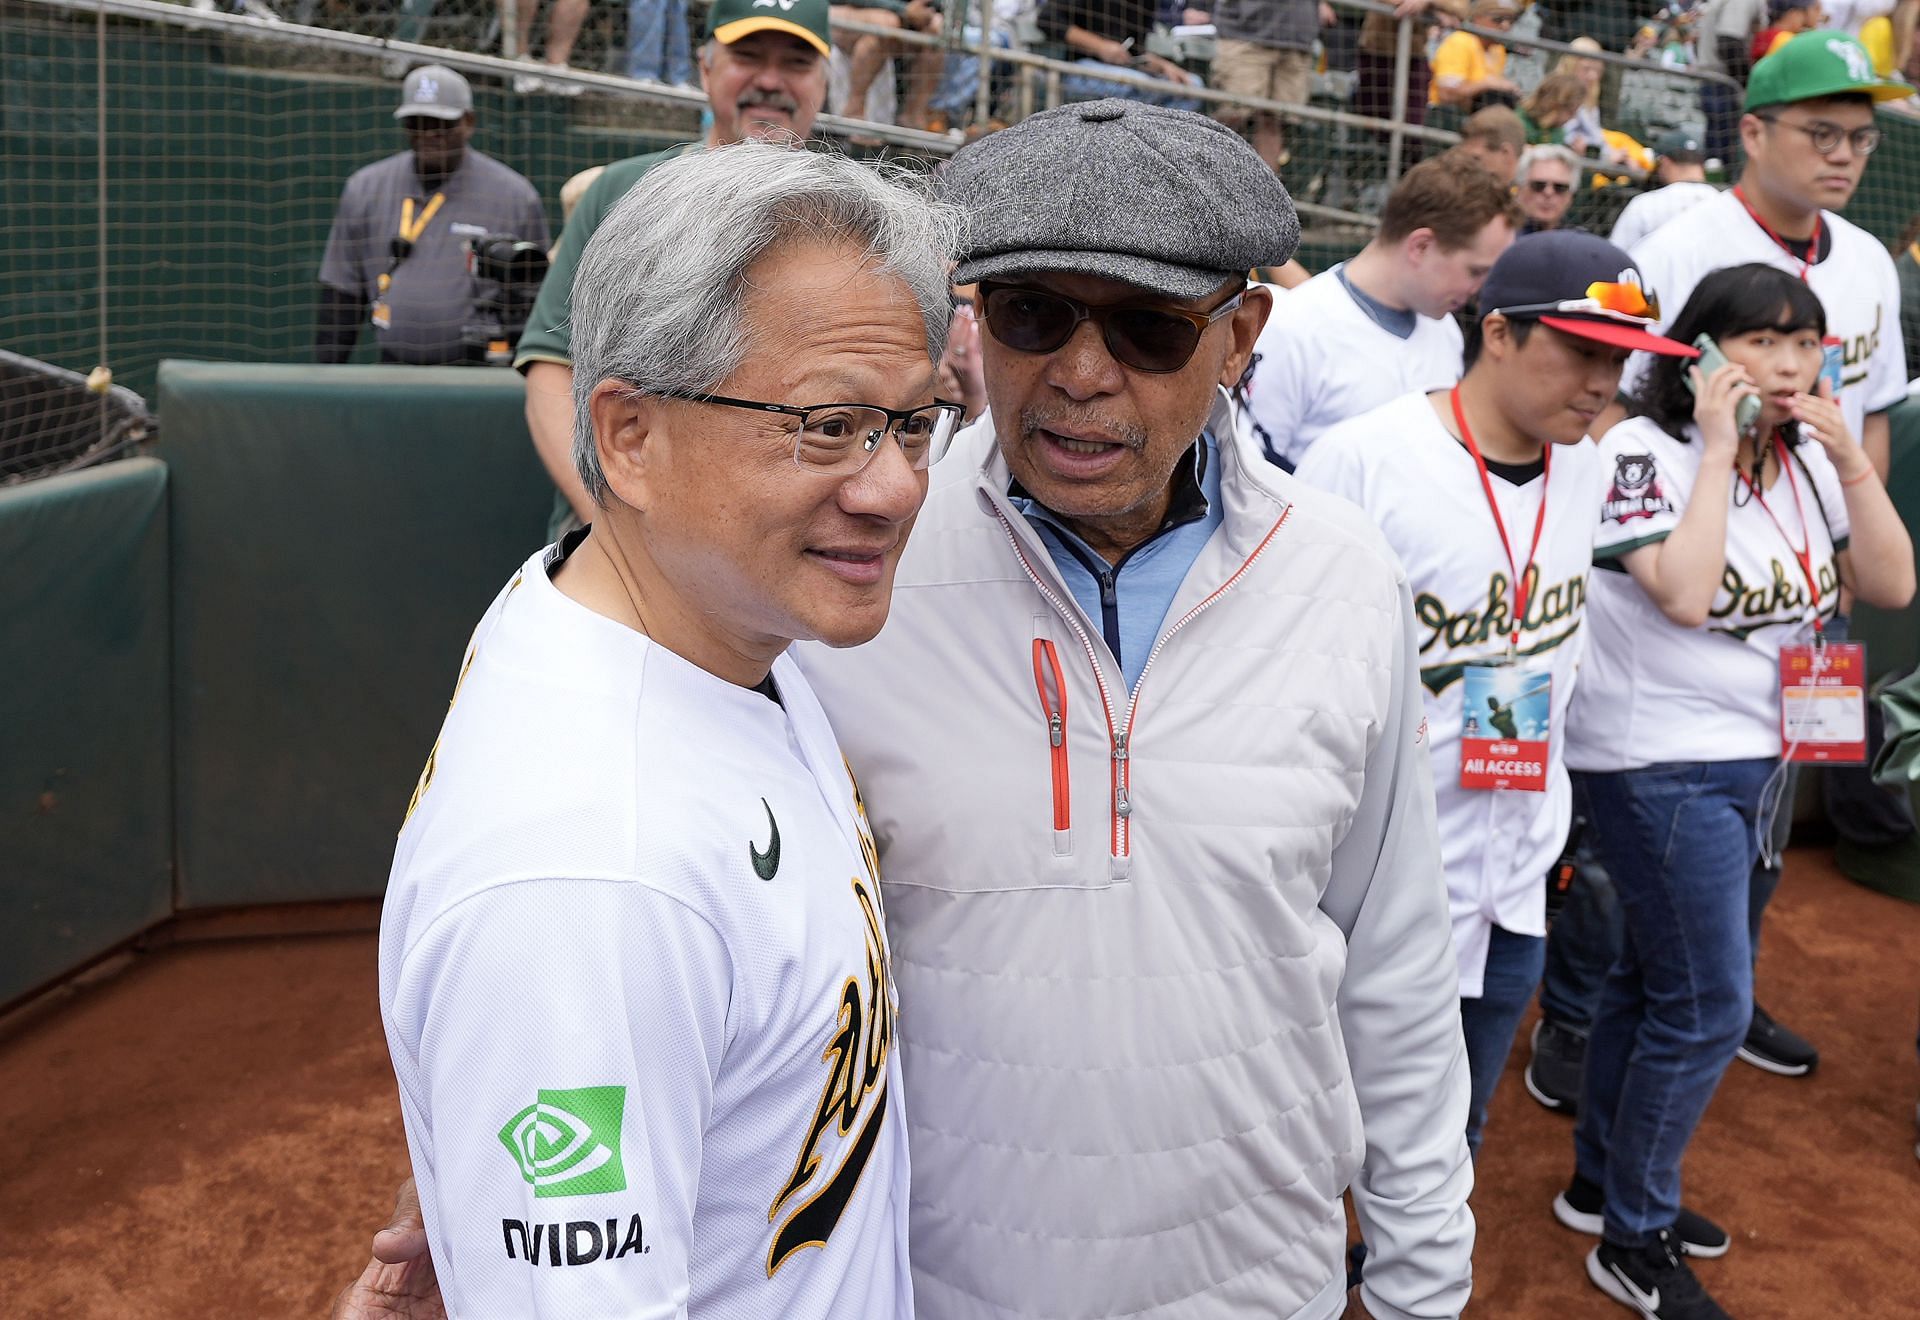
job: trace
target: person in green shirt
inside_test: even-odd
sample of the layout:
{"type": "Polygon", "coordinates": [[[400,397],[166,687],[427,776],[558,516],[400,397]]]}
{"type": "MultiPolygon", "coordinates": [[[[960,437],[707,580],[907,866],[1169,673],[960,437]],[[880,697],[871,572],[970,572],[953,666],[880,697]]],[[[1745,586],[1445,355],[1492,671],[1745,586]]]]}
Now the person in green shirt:
{"type": "Polygon", "coordinates": [[[558,492],[549,532],[553,540],[592,519],[593,506],[573,468],[571,453],[574,418],[570,316],[572,284],[580,256],[603,219],[649,169],[669,157],[705,147],[721,147],[749,139],[803,143],[826,99],[830,41],[828,0],[795,0],[778,8],[748,0],[716,0],[709,13],[708,38],[698,57],[701,81],[711,106],[712,124],[704,140],[611,163],[583,196],[550,255],[550,267],[517,348],[514,366],[526,376],[526,416],[535,449],[558,492]]]}

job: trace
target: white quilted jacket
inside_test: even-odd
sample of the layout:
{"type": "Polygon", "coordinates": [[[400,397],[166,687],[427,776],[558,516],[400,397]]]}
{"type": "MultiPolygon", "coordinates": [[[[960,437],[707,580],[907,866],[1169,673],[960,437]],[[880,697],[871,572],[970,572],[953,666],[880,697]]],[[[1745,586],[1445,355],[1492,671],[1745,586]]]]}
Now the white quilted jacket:
{"type": "Polygon", "coordinates": [[[1457,1316],[1471,1287],[1467,1080],[1405,579],[1384,541],[1353,505],[1296,483],[1239,442],[1223,397],[1211,426],[1221,441],[1223,520],[1177,594],[1135,692],[1006,493],[1009,476],[983,423],[941,465],[901,566],[890,621],[878,640],[854,650],[797,649],[862,785],[878,842],[897,983],[913,1182],[910,1247],[922,1319],[1335,1317],[1344,1305],[1342,1192],[1350,1186],[1371,1251],[1363,1299],[1378,1319],[1457,1316]]]}

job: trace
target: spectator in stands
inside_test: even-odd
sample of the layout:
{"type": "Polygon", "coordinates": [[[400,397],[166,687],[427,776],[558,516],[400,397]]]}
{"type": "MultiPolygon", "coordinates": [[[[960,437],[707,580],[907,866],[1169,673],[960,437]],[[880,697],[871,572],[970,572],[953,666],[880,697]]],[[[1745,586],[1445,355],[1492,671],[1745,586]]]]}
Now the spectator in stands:
{"type": "Polygon", "coordinates": [[[1719,191],[1705,181],[1704,154],[1700,141],[1685,130],[1672,130],[1654,142],[1654,188],[1631,199],[1618,216],[1610,240],[1628,251],[1661,225],[1695,205],[1717,196],[1719,191]]]}
{"type": "MultiPolygon", "coordinates": [[[[1353,113],[1386,120],[1392,116],[1398,28],[1400,19],[1428,18],[1437,26],[1452,26],[1466,18],[1469,0],[1397,0],[1393,14],[1369,12],[1362,19],[1356,55],[1353,113]]],[[[1405,107],[1405,122],[1415,125],[1423,124],[1430,93],[1430,66],[1423,56],[1431,27],[1418,24],[1413,29],[1405,107]]],[[[1417,158],[1420,139],[1406,139],[1409,156],[1417,158]]]]}
{"type": "Polygon", "coordinates": [[[1606,64],[1593,56],[1603,52],[1602,45],[1592,37],[1582,35],[1568,43],[1576,50],[1590,53],[1586,55],[1563,54],[1553,67],[1553,74],[1571,74],[1578,78],[1582,89],[1582,103],[1563,128],[1563,141],[1577,151],[1583,152],[1604,146],[1600,104],[1605,80],[1606,64]]]}
{"type": "Polygon", "coordinates": [[[1175,108],[1198,109],[1198,102],[1173,90],[1162,92],[1106,80],[1100,75],[1118,72],[1137,72],[1177,85],[1198,85],[1198,76],[1146,48],[1155,18],[1154,0],[1043,0],[1036,17],[1039,27],[1050,40],[1062,44],[1081,72],[1062,78],[1063,92],[1071,99],[1125,98],[1175,108]]]}
{"type": "MultiPolygon", "coordinates": [[[[1766,22],[1768,0],[1715,0],[1697,26],[1694,68],[1704,73],[1716,73],[1743,85],[1751,67],[1750,46],[1753,37],[1766,22]]],[[[1740,98],[1739,90],[1719,82],[1702,83],[1700,94],[1702,110],[1706,120],[1705,149],[1708,159],[1731,163],[1737,139],[1740,98]]]]}
{"type": "MultiPolygon", "coordinates": [[[[589,8],[589,0],[551,0],[543,54],[545,71],[561,73],[567,72],[569,59],[589,8]]],[[[518,0],[516,7],[516,59],[533,62],[532,33],[534,21],[540,6],[537,0],[518,0]]],[[[583,88],[578,84],[561,80],[549,80],[536,74],[524,74],[514,77],[514,89],[521,93],[542,92],[569,96],[578,94],[583,88]]],[[[499,7],[502,30],[507,29],[509,16],[503,0],[499,7]]]]}
{"type": "Polygon", "coordinates": [[[1579,160],[1569,149],[1556,144],[1542,144],[1529,147],[1522,155],[1515,176],[1515,185],[1521,209],[1526,217],[1521,233],[1536,233],[1561,227],[1570,208],[1573,190],[1580,176],[1579,160]]]}
{"type": "MultiPolygon", "coordinates": [[[[836,112],[848,118],[868,118],[868,97],[875,80],[890,59],[905,64],[904,90],[896,120],[902,126],[918,129],[928,128],[931,99],[942,78],[945,57],[940,47],[888,39],[869,33],[839,32],[835,38],[848,59],[847,92],[836,112]]],[[[859,5],[832,5],[832,18],[936,36],[944,29],[942,15],[930,0],[863,0],[859,5]]]]}
{"type": "Polygon", "coordinates": [[[1591,822],[1624,919],[1625,943],[1610,967],[1593,1022],[1575,1133],[1575,1175],[1552,1209],[1563,1225],[1602,1237],[1586,1262],[1589,1279],[1612,1299],[1658,1320],[1728,1320],[1688,1268],[1685,1256],[1724,1253],[1729,1235],[1682,1205],[1681,1161],[1722,1075],[1750,1033],[1753,955],[1750,880],[1768,839],[1769,790],[1780,781],[1782,646],[1811,642],[1838,607],[1843,586],[1868,603],[1898,610],[1914,593],[1912,546],[1893,504],[1822,375],[1822,341],[1830,326],[1820,295],[1792,272],[1770,261],[1717,269],[1695,284],[1667,331],[1677,341],[1709,334],[1729,360],[1707,376],[1675,358],[1657,358],[1634,392],[1631,418],[1606,432],[1601,451],[1613,481],[1604,494],[1595,560],[1587,603],[1587,648],[1567,728],[1577,810],[1591,822]],[[1735,419],[1742,398],[1761,400],[1756,422],[1743,433],[1735,419]]]}
{"type": "Polygon", "coordinates": [[[549,529],[553,539],[593,519],[593,505],[571,461],[574,418],[570,307],[573,278],[582,250],[608,212],[647,170],[664,159],[701,146],[721,147],[750,138],[799,144],[809,135],[827,94],[826,62],[831,51],[828,0],[793,0],[789,9],[754,4],[753,0],[716,0],[708,14],[708,38],[699,54],[700,75],[711,107],[712,123],[704,141],[614,162],[588,190],[554,247],[552,264],[517,350],[514,365],[526,375],[526,415],[533,444],[556,489],[555,514],[549,529]]]}
{"type": "Polygon", "coordinates": [[[324,363],[343,363],[351,355],[364,325],[371,321],[383,363],[454,364],[468,357],[462,330],[475,316],[476,300],[492,296],[498,289],[468,273],[465,238],[504,233],[547,247],[548,226],[538,193],[526,178],[468,145],[475,126],[470,86],[460,74],[440,65],[415,68],[405,79],[401,104],[393,113],[411,143],[410,149],[357,170],[343,188],[320,269],[314,360],[324,363]]]}
{"type": "Polygon", "coordinates": [[[1549,75],[1523,98],[1518,108],[1530,144],[1554,143],[1567,144],[1566,129],[1583,107],[1586,87],[1577,75],[1569,72],[1556,72],[1549,75]]]}
{"type": "MultiPolygon", "coordinates": [[[[1461,30],[1450,35],[1442,41],[1432,54],[1429,105],[1451,106],[1469,113],[1490,104],[1514,105],[1518,99],[1518,87],[1504,75],[1507,48],[1472,32],[1461,30]]],[[[1467,18],[1473,26],[1499,31],[1510,30],[1521,12],[1517,0],[1473,0],[1467,18]]]]}
{"type": "MultiPolygon", "coordinates": [[[[1901,290],[1892,259],[1878,240],[1836,213],[1854,193],[1878,140],[1872,104],[1909,94],[1906,85],[1880,81],[1865,50],[1843,36],[1817,31],[1801,35],[1753,68],[1740,129],[1747,165],[1736,188],[1688,209],[1643,239],[1632,255],[1671,313],[1674,299],[1686,300],[1708,274],[1731,264],[1761,261],[1805,282],[1820,301],[1846,433],[1856,436],[1882,477],[1889,470],[1889,409],[1905,397],[1907,374],[1900,325],[1901,290]]],[[[1778,1021],[1756,1001],[1739,1057],[1764,1071],[1783,1076],[1806,1076],[1818,1065],[1818,1049],[1778,1021]]],[[[1585,950],[1548,975],[1559,985],[1556,999],[1590,1008],[1601,992],[1588,973],[1610,960],[1585,950]]],[[[1781,875],[1776,863],[1755,864],[1747,886],[1748,946],[1757,950],[1765,911],[1781,875]]],[[[1783,851],[1792,812],[1779,813],[1769,852],[1783,851]]],[[[1573,928],[1605,931],[1607,919],[1580,919],[1573,928]]],[[[1562,964],[1550,938],[1549,969],[1562,964]]],[[[1635,379],[1646,370],[1637,363],[1629,372],[1635,379]]],[[[1577,886],[1568,902],[1584,901],[1577,886]]]]}
{"type": "MultiPolygon", "coordinates": [[[[1317,28],[1334,23],[1334,13],[1326,0],[1215,0],[1212,13],[1217,35],[1212,70],[1213,84],[1222,91],[1290,104],[1304,104],[1309,100],[1312,46],[1317,28]]],[[[1290,159],[1280,117],[1265,111],[1251,112],[1227,102],[1212,108],[1216,118],[1246,135],[1252,147],[1276,172],[1290,159]]]]}
{"type": "Polygon", "coordinates": [[[1750,50],[1750,59],[1755,63],[1783,45],[1793,36],[1821,25],[1822,6],[1819,0],[1769,0],[1769,23],[1754,37],[1750,50]]]}
{"type": "Polygon", "coordinates": [[[1285,315],[1270,317],[1257,343],[1240,419],[1271,461],[1293,471],[1326,429],[1414,390],[1444,389],[1459,379],[1463,336],[1452,314],[1468,303],[1514,236],[1521,218],[1507,186],[1485,173],[1440,156],[1408,169],[1387,197],[1375,235],[1357,255],[1311,278],[1284,298],[1285,315]]]}
{"type": "Polygon", "coordinates": [[[1453,151],[1474,161],[1505,185],[1514,179],[1521,155],[1527,146],[1526,127],[1516,110],[1504,105],[1490,105],[1470,115],[1461,127],[1462,140],[1453,151]]]}
{"type": "Polygon", "coordinates": [[[1448,388],[1412,392],[1326,431],[1298,469],[1300,480],[1351,499],[1370,514],[1404,565],[1422,622],[1421,671],[1442,856],[1450,899],[1462,1021],[1472,1081],[1467,1140],[1477,1154],[1491,1098],[1540,975],[1546,926],[1544,877],[1562,854],[1572,797],[1564,761],[1565,717],[1582,647],[1581,616],[1592,559],[1595,493],[1603,484],[1600,455],[1586,437],[1587,424],[1613,396],[1630,347],[1693,357],[1695,351],[1646,332],[1651,319],[1627,255],[1595,235],[1570,231],[1526,237],[1508,248],[1485,281],[1481,313],[1466,343],[1464,377],[1448,388]]]}
{"type": "Polygon", "coordinates": [[[1903,232],[1895,248],[1896,266],[1901,292],[1901,330],[1904,343],[1909,382],[1920,381],[1920,214],[1916,214],[1903,232]]]}
{"type": "MultiPolygon", "coordinates": [[[[697,85],[692,58],[685,0],[629,0],[626,73],[628,77],[678,85],[697,85]]],[[[534,0],[519,0],[531,8],[534,0]]]]}

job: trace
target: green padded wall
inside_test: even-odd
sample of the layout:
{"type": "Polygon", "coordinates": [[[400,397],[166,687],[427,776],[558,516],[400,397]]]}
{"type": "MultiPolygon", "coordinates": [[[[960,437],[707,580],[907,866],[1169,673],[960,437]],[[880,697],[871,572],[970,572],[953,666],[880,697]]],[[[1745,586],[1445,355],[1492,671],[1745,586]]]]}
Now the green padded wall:
{"type": "Polygon", "coordinates": [[[11,569],[0,577],[0,883],[8,915],[0,925],[0,1003],[5,1003],[109,949],[169,913],[171,901],[170,765],[168,752],[167,469],[154,459],[138,458],[0,490],[0,554],[11,569]]]}
{"type": "MultiPolygon", "coordinates": [[[[1901,611],[1886,611],[1858,604],[1852,620],[1852,636],[1866,643],[1870,676],[1875,677],[1920,665],[1920,598],[1901,611]]],[[[1891,463],[1887,486],[1892,499],[1916,545],[1916,564],[1920,567],[1920,396],[1911,396],[1890,411],[1891,463]]]]}
{"type": "Polygon", "coordinates": [[[297,367],[166,362],[159,373],[160,450],[172,473],[177,889],[181,908],[371,896],[382,894],[405,805],[447,706],[470,630],[516,567],[542,544],[552,491],[524,429],[521,379],[511,371],[475,368],[297,367]]]}

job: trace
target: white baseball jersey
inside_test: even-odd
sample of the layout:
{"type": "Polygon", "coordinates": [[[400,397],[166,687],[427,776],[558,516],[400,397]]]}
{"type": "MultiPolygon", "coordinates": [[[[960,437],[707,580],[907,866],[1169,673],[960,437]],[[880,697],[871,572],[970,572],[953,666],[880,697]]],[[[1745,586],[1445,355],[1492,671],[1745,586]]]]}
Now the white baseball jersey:
{"type": "Polygon", "coordinates": [[[484,616],[400,837],[382,920],[379,992],[415,1175],[441,1285],[452,1316],[816,1318],[912,1316],[906,1237],[908,1159],[876,855],[857,793],[825,716],[798,668],[784,655],[772,669],[779,700],[726,682],[563,595],[548,578],[563,556],[555,546],[529,560],[484,616]]]}
{"type": "MultiPolygon", "coordinates": [[[[1838,400],[1855,439],[1861,438],[1866,415],[1890,408],[1906,395],[1905,357],[1899,317],[1900,287],[1892,257],[1875,237],[1832,212],[1821,212],[1821,226],[1832,237],[1828,256],[1807,268],[1807,280],[1827,311],[1828,334],[1843,340],[1842,385],[1838,400]]],[[[1705,274],[1732,265],[1761,261],[1798,276],[1803,264],[1788,254],[1753,220],[1738,197],[1729,191],[1684,212],[1648,236],[1631,253],[1647,287],[1657,295],[1666,325],[1671,323],[1705,274]]],[[[1647,353],[1634,353],[1625,377],[1637,381],[1651,365],[1647,353]]]]}
{"type": "Polygon", "coordinates": [[[1340,280],[1338,265],[1298,286],[1277,302],[1256,344],[1256,362],[1245,392],[1240,425],[1268,455],[1296,467],[1323,432],[1330,427],[1379,406],[1408,391],[1449,388],[1462,372],[1463,335],[1452,317],[1416,317],[1413,335],[1404,339],[1378,324],[1340,280]]]}
{"type": "Polygon", "coordinates": [[[1631,418],[1612,428],[1601,441],[1604,492],[1591,588],[1588,653],[1568,725],[1567,763],[1575,770],[1606,772],[1677,762],[1753,759],[1780,755],[1778,654],[1783,645],[1808,640],[1814,610],[1795,549],[1808,545],[1820,591],[1819,613],[1830,618],[1837,608],[1839,577],[1835,554],[1846,546],[1850,524],[1837,475],[1818,443],[1807,441],[1792,451],[1799,506],[1784,474],[1765,493],[1765,505],[1748,497],[1737,474],[1723,492],[1703,492],[1729,501],[1725,572],[1704,627],[1688,629],[1671,622],[1618,562],[1623,555],[1669,536],[1694,493],[1702,442],[1691,423],[1682,442],[1646,418],[1631,418]]]}
{"type": "Polygon", "coordinates": [[[1295,475],[1353,501],[1370,513],[1404,565],[1413,597],[1439,827],[1462,996],[1479,998],[1492,926],[1529,936],[1545,934],[1545,875],[1564,847],[1571,818],[1570,787],[1563,756],[1566,711],[1579,661],[1600,462],[1592,443],[1553,447],[1549,473],[1519,486],[1496,475],[1491,479],[1515,560],[1524,562],[1543,494],[1549,500],[1517,649],[1521,673],[1551,678],[1546,792],[1461,788],[1464,669],[1504,661],[1512,633],[1512,574],[1472,455],[1443,426],[1427,395],[1415,392],[1326,432],[1295,475]]]}
{"type": "Polygon", "coordinates": [[[1610,241],[1620,248],[1631,251],[1641,240],[1687,210],[1719,195],[1720,190],[1711,184],[1698,181],[1679,181],[1637,195],[1631,199],[1616,218],[1610,241]]]}

